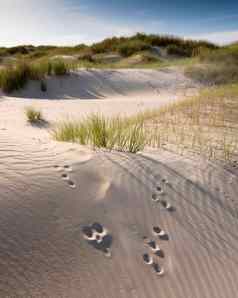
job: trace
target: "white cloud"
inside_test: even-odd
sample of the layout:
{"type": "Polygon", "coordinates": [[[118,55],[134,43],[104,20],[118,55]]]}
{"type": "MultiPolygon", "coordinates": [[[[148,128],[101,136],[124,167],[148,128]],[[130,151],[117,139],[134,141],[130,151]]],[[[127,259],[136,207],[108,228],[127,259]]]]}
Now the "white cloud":
{"type": "Polygon", "coordinates": [[[233,42],[238,41],[238,30],[233,31],[217,32],[216,32],[200,34],[196,35],[186,36],[186,38],[192,38],[197,39],[206,40],[222,45],[228,44],[233,42]]]}
{"type": "MultiPolygon", "coordinates": [[[[113,18],[104,18],[92,15],[88,6],[78,4],[75,6],[67,4],[67,0],[0,0],[0,46],[11,46],[19,44],[47,44],[70,45],[82,43],[90,43],[110,36],[131,35],[137,32],[155,33],[164,32],[169,32],[166,28],[166,24],[157,19],[150,19],[149,17],[135,18],[127,22],[120,21],[113,18]]],[[[238,40],[238,31],[232,31],[230,32],[219,32],[189,36],[189,38],[195,38],[204,39],[223,44],[238,40]]],[[[148,12],[144,11],[145,16],[148,12]]]]}
{"type": "Polygon", "coordinates": [[[157,32],[159,23],[153,23],[153,21],[145,21],[143,24],[134,22],[133,25],[121,23],[113,19],[104,19],[90,15],[88,7],[84,6],[71,6],[67,5],[65,0],[13,0],[0,0],[0,28],[3,28],[0,32],[0,46],[12,46],[18,44],[55,44],[64,45],[83,43],[89,43],[100,40],[109,36],[118,35],[131,35],[139,31],[152,32],[157,32]]]}

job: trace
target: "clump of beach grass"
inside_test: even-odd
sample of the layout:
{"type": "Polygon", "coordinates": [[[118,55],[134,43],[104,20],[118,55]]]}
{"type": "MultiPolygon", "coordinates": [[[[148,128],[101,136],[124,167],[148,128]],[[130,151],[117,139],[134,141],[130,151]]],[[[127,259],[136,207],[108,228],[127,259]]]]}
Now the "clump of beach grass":
{"type": "Polygon", "coordinates": [[[122,117],[108,118],[102,115],[97,114],[93,114],[80,121],[68,121],[60,123],[54,128],[53,132],[53,136],[57,141],[76,142],[85,145],[85,144],[93,146],[95,148],[106,148],[104,149],[123,151],[134,153],[143,150],[145,143],[145,138],[143,126],[143,122],[130,123],[129,119],[122,117]]]}
{"type": "Polygon", "coordinates": [[[51,66],[52,70],[50,71],[53,71],[54,75],[58,76],[62,76],[67,74],[69,70],[69,69],[66,64],[66,63],[60,60],[56,60],[58,61],[51,62],[51,66]]]}
{"type": "Polygon", "coordinates": [[[43,60],[36,63],[31,63],[23,61],[15,65],[11,65],[5,68],[0,71],[0,88],[6,93],[10,93],[25,87],[25,86],[29,80],[44,80],[48,76],[56,75],[57,76],[62,76],[68,74],[72,66],[67,64],[63,61],[59,60],[51,62],[47,60],[43,60]]]}
{"type": "Polygon", "coordinates": [[[0,86],[4,92],[9,93],[15,90],[17,90],[23,88],[27,82],[31,74],[30,66],[26,63],[19,63],[21,64],[17,64],[14,68],[13,66],[9,66],[8,68],[1,70],[0,75],[0,86]]]}
{"type": "Polygon", "coordinates": [[[32,124],[39,124],[44,121],[43,119],[42,112],[39,110],[37,110],[33,107],[27,107],[25,110],[25,114],[28,122],[32,124]]]}

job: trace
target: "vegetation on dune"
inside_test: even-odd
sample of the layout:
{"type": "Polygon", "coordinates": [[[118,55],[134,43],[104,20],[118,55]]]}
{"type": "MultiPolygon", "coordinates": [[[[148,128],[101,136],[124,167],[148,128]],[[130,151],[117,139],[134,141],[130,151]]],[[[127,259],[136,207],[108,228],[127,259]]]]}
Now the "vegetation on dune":
{"type": "Polygon", "coordinates": [[[143,122],[130,123],[129,119],[125,118],[118,117],[114,118],[107,118],[101,115],[94,114],[81,121],[70,121],[57,124],[53,132],[53,136],[57,141],[76,142],[84,145],[86,144],[91,145],[96,148],[105,148],[111,150],[116,150],[129,152],[134,153],[140,151],[144,148],[145,144],[145,137],[143,127],[143,122]]]}
{"type": "Polygon", "coordinates": [[[176,48],[178,54],[182,53],[184,55],[186,54],[187,57],[191,57],[197,48],[203,47],[202,48],[214,49],[218,47],[213,44],[205,41],[186,40],[174,36],[164,35],[147,35],[143,33],[137,33],[136,35],[129,37],[114,37],[105,39],[101,42],[95,43],[91,46],[88,46],[84,44],[80,44],[76,46],[72,47],[43,46],[38,46],[26,45],[9,48],[0,48],[0,57],[5,56],[11,56],[13,55],[22,58],[32,60],[43,57],[47,58],[57,55],[80,55],[84,53],[96,54],[101,53],[118,52],[122,51],[123,55],[129,55],[134,54],[141,50],[141,48],[146,48],[155,46],[160,47],[168,47],[176,48]]]}
{"type": "Polygon", "coordinates": [[[234,83],[238,82],[238,47],[234,45],[233,46],[229,46],[214,50],[202,49],[199,54],[200,65],[195,65],[190,67],[186,70],[186,74],[192,78],[206,84],[211,85],[217,85],[230,83],[234,83]]]}
{"type": "Polygon", "coordinates": [[[91,50],[95,53],[102,53],[115,51],[116,52],[120,52],[122,48],[123,50],[122,54],[127,55],[131,55],[136,53],[140,51],[142,46],[145,48],[156,46],[159,47],[170,47],[171,52],[176,48],[176,52],[180,55],[189,57],[193,56],[197,49],[202,47],[203,48],[213,49],[218,48],[214,44],[204,41],[185,40],[181,38],[166,35],[162,36],[158,35],[148,35],[141,33],[134,35],[135,36],[124,38],[126,37],[118,37],[108,38],[98,43],[92,45],[91,50]]]}
{"type": "Polygon", "coordinates": [[[153,54],[153,47],[160,47],[167,48],[168,55],[173,55],[182,58],[195,56],[200,54],[201,49],[209,50],[218,48],[210,42],[186,40],[177,37],[171,36],[147,35],[142,33],[139,33],[131,37],[118,37],[108,38],[102,41],[89,46],[82,44],[72,47],[40,46],[36,47],[31,45],[26,45],[9,48],[0,48],[0,57],[3,68],[0,72],[0,88],[7,93],[23,88],[29,80],[44,80],[45,76],[58,75],[65,75],[72,69],[79,67],[84,67],[89,68],[93,67],[100,68],[151,67],[157,68],[166,65],[166,61],[160,60],[158,55],[153,54]],[[119,59],[106,59],[106,53],[111,54],[118,55],[119,59]],[[101,52],[104,56],[99,57],[101,52]],[[66,61],[64,55],[68,56],[66,61]]]}
{"type": "Polygon", "coordinates": [[[212,159],[231,160],[233,156],[238,155],[238,84],[231,84],[223,86],[205,89],[197,96],[191,97],[168,105],[158,110],[147,111],[136,116],[143,120],[147,138],[147,145],[154,147],[162,147],[179,153],[188,152],[198,153],[212,159]]]}
{"type": "Polygon", "coordinates": [[[1,70],[0,75],[0,86],[4,92],[8,93],[12,91],[17,90],[24,87],[29,78],[32,74],[29,65],[25,63],[21,63],[13,67],[6,69],[1,70]]]}
{"type": "Polygon", "coordinates": [[[26,85],[29,80],[43,80],[46,76],[57,75],[66,75],[69,71],[70,67],[71,66],[62,61],[59,60],[55,61],[43,61],[40,63],[28,63],[24,61],[19,63],[14,66],[10,66],[1,70],[0,73],[0,87],[4,92],[9,93],[18,90],[22,88],[26,85]]]}
{"type": "Polygon", "coordinates": [[[57,124],[52,134],[57,141],[74,142],[91,145],[97,148],[104,148],[135,153],[142,150],[146,146],[157,148],[165,148],[177,152],[181,154],[190,152],[202,155],[210,159],[231,160],[238,152],[238,84],[233,84],[215,88],[209,88],[202,91],[199,95],[175,102],[156,110],[149,110],[127,118],[118,117],[114,118],[109,118],[99,115],[92,115],[81,121],[68,121],[57,124]]]}
{"type": "Polygon", "coordinates": [[[31,107],[27,107],[25,110],[26,117],[28,122],[32,124],[38,124],[42,122],[43,121],[43,117],[41,111],[34,109],[36,108],[31,107]]]}
{"type": "Polygon", "coordinates": [[[131,41],[125,42],[118,47],[118,51],[122,56],[127,57],[133,55],[134,53],[146,50],[147,50],[151,47],[148,44],[142,41],[138,40],[134,41],[131,41]]]}

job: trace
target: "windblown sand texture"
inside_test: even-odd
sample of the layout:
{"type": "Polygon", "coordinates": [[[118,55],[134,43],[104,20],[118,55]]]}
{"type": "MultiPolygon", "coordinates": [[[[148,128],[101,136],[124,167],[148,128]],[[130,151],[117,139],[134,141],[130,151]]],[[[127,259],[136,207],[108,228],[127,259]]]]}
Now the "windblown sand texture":
{"type": "MultiPolygon", "coordinates": [[[[96,108],[105,113],[136,112],[138,101],[143,100],[145,109],[153,102],[153,106],[161,105],[165,97],[157,95],[153,98],[138,94],[130,93],[110,98],[107,92],[105,98],[86,100],[66,99],[56,101],[53,95],[47,99],[32,99],[27,99],[29,88],[16,98],[1,96],[0,146],[0,297],[22,297],[119,298],[235,298],[238,292],[238,217],[238,166],[236,162],[230,167],[212,163],[199,159],[190,159],[162,151],[146,151],[137,155],[115,152],[96,152],[78,145],[52,142],[47,128],[32,127],[26,124],[23,111],[26,105],[34,103],[41,108],[49,121],[56,118],[62,119],[68,113],[84,115],[96,108]]],[[[129,71],[128,76],[133,76],[133,80],[142,77],[141,82],[148,80],[154,85],[156,81],[161,93],[174,89],[174,96],[179,88],[169,87],[168,76],[176,77],[175,82],[179,83],[180,74],[172,72],[142,71],[129,71]]],[[[185,91],[192,87],[190,81],[181,89],[185,91]]],[[[83,71],[79,76],[92,76],[91,72],[83,71]]],[[[116,77],[119,83],[114,85],[119,86],[123,81],[116,77]]],[[[148,95],[152,94],[152,89],[148,87],[148,95]]],[[[128,74],[120,71],[118,76],[128,74]]],[[[103,70],[102,75],[109,74],[103,70]]],[[[107,83],[105,89],[109,88],[107,83]]]]}

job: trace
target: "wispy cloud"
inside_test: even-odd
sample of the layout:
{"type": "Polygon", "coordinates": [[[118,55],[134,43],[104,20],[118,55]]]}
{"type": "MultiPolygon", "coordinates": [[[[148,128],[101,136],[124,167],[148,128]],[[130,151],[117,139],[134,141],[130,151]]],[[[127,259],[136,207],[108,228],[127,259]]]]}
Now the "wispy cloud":
{"type": "MultiPolygon", "coordinates": [[[[151,17],[151,9],[145,10],[136,10],[131,19],[117,18],[102,18],[99,14],[95,15],[90,10],[89,4],[84,4],[79,0],[76,6],[73,1],[59,0],[0,0],[0,46],[11,46],[19,44],[47,44],[70,45],[82,43],[91,43],[110,36],[131,35],[137,32],[154,33],[168,32],[172,34],[177,32],[170,32],[172,28],[158,17],[151,17]]],[[[238,31],[219,32],[190,36],[190,38],[198,38],[205,39],[220,43],[227,43],[238,39],[238,31]]],[[[235,18],[236,14],[224,16],[224,18],[235,18]]]]}
{"type": "Polygon", "coordinates": [[[216,22],[228,20],[238,19],[238,14],[227,14],[229,15],[224,15],[216,16],[204,19],[201,19],[202,24],[203,23],[216,22]]]}
{"type": "Polygon", "coordinates": [[[200,34],[194,35],[186,36],[186,38],[192,38],[204,40],[208,40],[215,43],[222,45],[231,43],[237,41],[238,41],[238,30],[236,30],[234,31],[216,32],[200,34]]]}
{"type": "Polygon", "coordinates": [[[152,32],[158,29],[159,23],[145,20],[142,25],[141,20],[136,20],[130,23],[124,23],[123,21],[110,19],[106,20],[97,16],[91,15],[87,6],[83,5],[66,5],[65,0],[40,0],[4,0],[0,2],[0,27],[5,29],[0,31],[0,45],[11,46],[17,44],[58,44],[62,45],[66,44],[89,43],[100,40],[109,36],[118,35],[131,35],[139,31],[152,32]]]}

